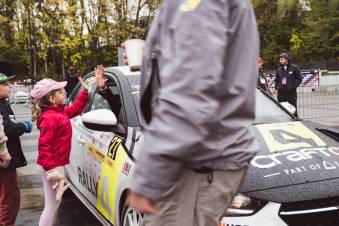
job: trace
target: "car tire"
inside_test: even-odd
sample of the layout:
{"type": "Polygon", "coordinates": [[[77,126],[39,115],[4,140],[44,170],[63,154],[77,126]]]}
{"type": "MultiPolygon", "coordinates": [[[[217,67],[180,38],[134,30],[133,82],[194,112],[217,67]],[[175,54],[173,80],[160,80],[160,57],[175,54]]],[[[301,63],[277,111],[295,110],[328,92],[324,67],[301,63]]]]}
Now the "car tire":
{"type": "Polygon", "coordinates": [[[128,203],[125,203],[123,209],[121,220],[121,226],[141,226],[143,221],[143,214],[142,214],[138,212],[127,204],[128,203]]]}

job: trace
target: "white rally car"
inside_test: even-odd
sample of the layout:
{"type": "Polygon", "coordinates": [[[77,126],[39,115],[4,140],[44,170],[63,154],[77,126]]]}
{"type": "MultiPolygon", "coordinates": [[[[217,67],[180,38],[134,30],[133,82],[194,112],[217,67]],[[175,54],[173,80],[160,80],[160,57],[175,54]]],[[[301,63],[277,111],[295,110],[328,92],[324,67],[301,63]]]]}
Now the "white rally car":
{"type": "MultiPolygon", "coordinates": [[[[257,90],[256,120],[251,130],[261,144],[261,150],[251,163],[248,173],[240,192],[234,199],[230,208],[221,220],[220,226],[339,226],[339,150],[338,146],[339,135],[337,130],[307,121],[301,121],[295,118],[276,101],[262,91],[257,90]]],[[[114,103],[109,103],[102,95],[98,94],[94,81],[94,72],[90,73],[83,78],[90,88],[90,99],[82,115],[71,120],[73,130],[72,147],[70,164],[66,169],[66,175],[71,184],[71,189],[77,196],[100,221],[104,225],[129,226],[139,226],[142,222],[142,214],[138,213],[127,205],[126,198],[136,161],[140,152],[140,148],[143,142],[143,136],[140,130],[138,106],[139,102],[139,72],[130,72],[128,67],[105,68],[105,75],[108,80],[108,87],[113,95],[121,100],[121,105],[114,103]],[[120,106],[119,115],[115,115],[116,110],[116,106],[120,106]]],[[[69,99],[70,104],[74,101],[79,92],[79,85],[72,93],[69,99]]]]}

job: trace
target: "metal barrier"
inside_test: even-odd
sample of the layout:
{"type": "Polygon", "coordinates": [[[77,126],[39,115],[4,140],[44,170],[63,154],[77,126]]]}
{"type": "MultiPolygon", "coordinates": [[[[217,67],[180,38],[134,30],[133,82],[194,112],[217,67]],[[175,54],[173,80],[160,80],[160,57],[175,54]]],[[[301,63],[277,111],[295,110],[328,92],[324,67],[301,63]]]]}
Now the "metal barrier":
{"type": "MultiPolygon", "coordinates": [[[[297,103],[298,109],[298,113],[299,117],[303,119],[322,118],[339,116],[339,85],[330,85],[326,86],[322,85],[323,86],[302,86],[297,88],[298,98],[297,103]]],[[[273,87],[269,87],[274,98],[277,99],[277,91],[273,87]]]]}
{"type": "Polygon", "coordinates": [[[339,116],[339,85],[330,85],[328,86],[321,85],[317,86],[302,86],[297,89],[298,95],[298,111],[299,117],[304,119],[319,118],[339,116]]]}

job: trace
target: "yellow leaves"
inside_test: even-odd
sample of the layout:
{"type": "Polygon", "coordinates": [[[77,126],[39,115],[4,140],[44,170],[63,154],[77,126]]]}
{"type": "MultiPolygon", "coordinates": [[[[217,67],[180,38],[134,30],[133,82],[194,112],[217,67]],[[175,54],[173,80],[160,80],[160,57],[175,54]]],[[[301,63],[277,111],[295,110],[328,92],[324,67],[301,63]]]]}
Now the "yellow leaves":
{"type": "Polygon", "coordinates": [[[71,56],[71,60],[72,64],[76,65],[82,58],[81,54],[78,52],[76,53],[71,56]]]}
{"type": "Polygon", "coordinates": [[[62,4],[66,1],[64,0],[46,0],[47,3],[51,3],[54,4],[52,3],[56,4],[54,3],[62,4]]]}
{"type": "Polygon", "coordinates": [[[77,11],[77,9],[76,5],[71,5],[73,6],[69,6],[66,8],[69,13],[73,13],[77,11]]]}
{"type": "Polygon", "coordinates": [[[0,48],[4,48],[8,47],[8,45],[4,40],[0,39],[0,48]]]}
{"type": "Polygon", "coordinates": [[[292,43],[291,49],[292,48],[293,50],[297,50],[301,47],[302,41],[296,33],[293,33],[291,34],[290,43],[292,43]]]}
{"type": "Polygon", "coordinates": [[[0,24],[3,23],[7,23],[9,21],[8,17],[3,17],[5,16],[0,15],[0,24]]]}

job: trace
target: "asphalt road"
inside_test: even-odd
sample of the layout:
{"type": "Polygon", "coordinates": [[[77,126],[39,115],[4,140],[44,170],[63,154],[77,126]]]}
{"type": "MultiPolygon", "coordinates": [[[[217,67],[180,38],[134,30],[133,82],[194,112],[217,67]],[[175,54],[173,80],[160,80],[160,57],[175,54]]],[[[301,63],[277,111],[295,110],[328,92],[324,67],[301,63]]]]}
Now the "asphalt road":
{"type": "MultiPolygon", "coordinates": [[[[41,180],[37,174],[36,166],[37,150],[37,145],[39,133],[35,125],[31,134],[25,134],[21,137],[22,147],[28,163],[29,164],[25,167],[17,169],[21,191],[21,208],[15,226],[37,226],[44,204],[43,186],[41,180]]],[[[63,200],[58,213],[55,226],[97,226],[101,225],[79,200],[75,196],[69,189],[64,195],[63,200]]],[[[12,106],[12,108],[15,113],[17,121],[30,120],[30,105],[24,104],[17,104],[12,106]]]]}

